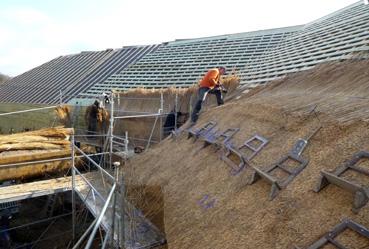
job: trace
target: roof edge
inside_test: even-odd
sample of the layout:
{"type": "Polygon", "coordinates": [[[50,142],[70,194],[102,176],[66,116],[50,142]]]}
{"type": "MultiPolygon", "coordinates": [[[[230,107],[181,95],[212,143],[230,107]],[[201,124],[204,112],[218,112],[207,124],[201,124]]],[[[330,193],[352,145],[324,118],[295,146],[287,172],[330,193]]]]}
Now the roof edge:
{"type": "Polygon", "coordinates": [[[230,34],[220,35],[201,37],[197,38],[193,38],[177,39],[173,41],[168,42],[168,44],[178,43],[179,44],[183,42],[194,42],[203,40],[218,39],[230,39],[230,38],[234,39],[238,37],[241,38],[246,37],[250,37],[258,35],[264,35],[281,33],[286,32],[292,32],[297,31],[304,27],[306,25],[297,25],[293,26],[290,26],[278,28],[267,29],[252,31],[243,32],[230,34]]]}

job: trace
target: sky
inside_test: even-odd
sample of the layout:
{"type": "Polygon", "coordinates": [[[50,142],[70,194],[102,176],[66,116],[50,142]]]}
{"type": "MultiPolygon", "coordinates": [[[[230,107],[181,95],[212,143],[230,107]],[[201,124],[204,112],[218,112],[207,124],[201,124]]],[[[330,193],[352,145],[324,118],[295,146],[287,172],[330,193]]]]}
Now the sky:
{"type": "Polygon", "coordinates": [[[142,45],[160,43],[177,39],[202,37],[243,32],[305,24],[359,1],[355,0],[311,0],[307,1],[285,0],[274,1],[238,0],[93,0],[0,0],[0,72],[11,76],[15,76],[59,56],[93,50],[103,50],[109,48],[117,48],[129,45],[142,45]]]}

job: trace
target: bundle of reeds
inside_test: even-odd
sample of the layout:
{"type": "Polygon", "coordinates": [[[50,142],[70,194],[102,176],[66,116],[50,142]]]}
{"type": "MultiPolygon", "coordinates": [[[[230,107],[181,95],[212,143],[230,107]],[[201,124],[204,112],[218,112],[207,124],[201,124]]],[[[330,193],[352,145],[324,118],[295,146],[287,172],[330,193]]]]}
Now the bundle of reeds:
{"type": "Polygon", "coordinates": [[[64,120],[68,118],[68,119],[70,118],[71,108],[70,106],[64,105],[63,106],[59,106],[55,108],[55,112],[57,116],[60,120],[64,120]]]}
{"type": "Polygon", "coordinates": [[[19,133],[8,135],[0,135],[0,153],[5,152],[24,150],[43,150],[58,149],[62,150],[66,149],[70,147],[69,136],[73,133],[73,129],[60,127],[53,128],[48,128],[34,131],[19,133]]]}
{"type": "Polygon", "coordinates": [[[105,108],[99,108],[97,114],[97,120],[99,123],[103,123],[108,121],[110,117],[109,113],[108,112],[105,108]]]}
{"type": "Polygon", "coordinates": [[[132,89],[128,91],[121,92],[117,91],[115,91],[115,93],[122,97],[129,96],[141,96],[145,97],[150,96],[156,96],[161,94],[162,93],[165,95],[173,95],[177,94],[181,96],[189,93],[193,93],[196,92],[196,88],[198,88],[194,85],[189,87],[183,88],[178,88],[174,86],[172,87],[160,89],[156,89],[138,88],[132,89]]]}
{"type": "Polygon", "coordinates": [[[89,106],[86,109],[85,116],[85,120],[87,124],[90,122],[95,122],[92,120],[97,120],[100,124],[105,122],[109,120],[110,117],[108,111],[104,108],[106,107],[99,106],[99,107],[94,104],[89,106]]]}
{"type": "Polygon", "coordinates": [[[0,181],[3,181],[13,179],[22,179],[29,178],[45,174],[46,173],[64,171],[70,168],[70,160],[57,160],[66,157],[70,157],[71,151],[69,138],[73,133],[73,129],[60,127],[53,128],[49,128],[33,131],[0,136],[0,181]]]}
{"type": "Polygon", "coordinates": [[[61,124],[67,127],[70,127],[71,125],[71,110],[72,110],[71,106],[63,105],[62,105],[55,108],[54,111],[60,123],[61,124]]]}
{"type": "Polygon", "coordinates": [[[221,81],[224,86],[227,90],[229,92],[233,92],[237,89],[240,84],[240,78],[235,71],[231,71],[233,72],[229,75],[224,76],[221,81]]]}

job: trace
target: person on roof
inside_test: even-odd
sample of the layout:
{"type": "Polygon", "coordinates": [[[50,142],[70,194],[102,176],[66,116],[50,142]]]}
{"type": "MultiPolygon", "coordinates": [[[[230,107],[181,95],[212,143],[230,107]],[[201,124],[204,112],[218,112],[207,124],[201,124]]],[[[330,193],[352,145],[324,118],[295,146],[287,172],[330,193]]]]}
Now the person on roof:
{"type": "Polygon", "coordinates": [[[197,122],[202,105],[203,102],[206,98],[207,94],[214,94],[216,97],[218,106],[224,104],[223,98],[222,95],[222,91],[224,91],[220,82],[220,77],[225,74],[226,70],[223,66],[218,68],[210,69],[205,75],[199,84],[198,94],[198,98],[191,116],[191,123],[194,124],[197,122]]]}

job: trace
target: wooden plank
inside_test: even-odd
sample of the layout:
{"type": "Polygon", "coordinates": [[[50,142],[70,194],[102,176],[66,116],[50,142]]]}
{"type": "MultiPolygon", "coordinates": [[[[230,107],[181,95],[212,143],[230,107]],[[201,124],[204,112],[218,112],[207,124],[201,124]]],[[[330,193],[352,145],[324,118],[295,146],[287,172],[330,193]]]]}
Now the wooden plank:
{"type": "MultiPolygon", "coordinates": [[[[13,185],[5,187],[0,187],[0,203],[3,203],[13,201],[17,201],[26,199],[31,198],[38,197],[71,190],[72,182],[71,177],[61,177],[61,178],[39,181],[28,183],[13,185]]],[[[87,184],[80,178],[82,177],[76,176],[76,184],[78,187],[82,187],[87,184]]],[[[83,175],[87,178],[93,177],[89,174],[88,174],[83,175]]]]}

